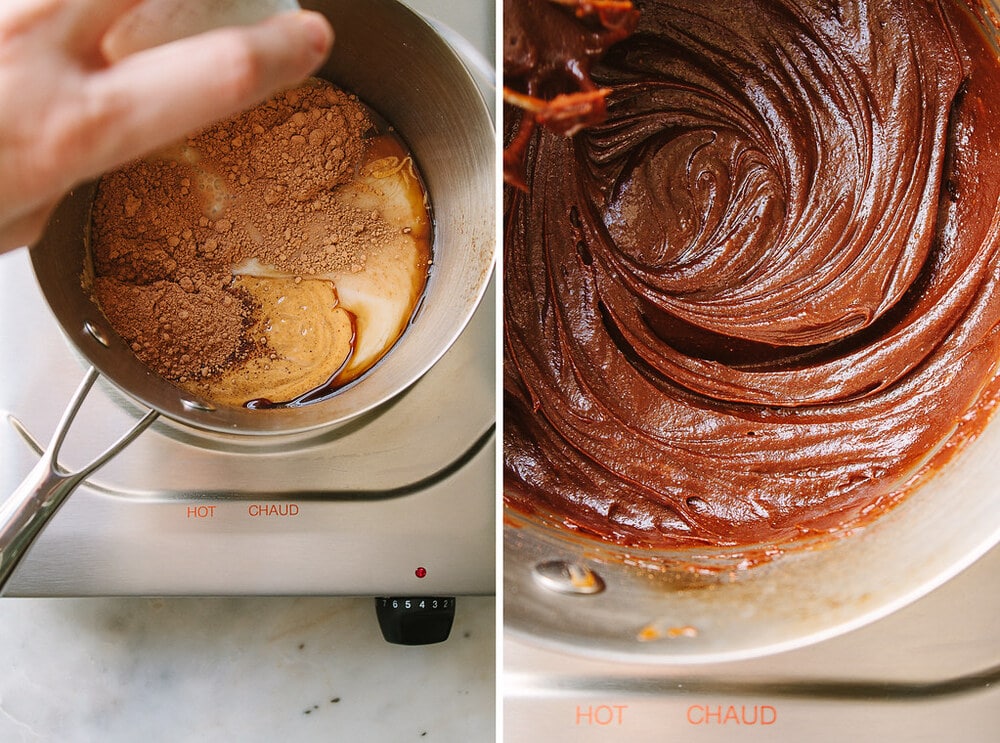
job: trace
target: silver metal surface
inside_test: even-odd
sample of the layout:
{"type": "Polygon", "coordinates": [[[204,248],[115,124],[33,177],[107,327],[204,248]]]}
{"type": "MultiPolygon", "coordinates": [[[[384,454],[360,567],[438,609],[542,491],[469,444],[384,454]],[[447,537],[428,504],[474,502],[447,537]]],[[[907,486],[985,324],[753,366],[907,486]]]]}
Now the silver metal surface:
{"type": "Polygon", "coordinates": [[[123,449],[154,422],[159,414],[152,410],[116,441],[85,466],[77,470],[68,470],[60,465],[59,460],[62,445],[77,414],[98,377],[96,370],[90,368],[58,425],[50,443],[40,455],[39,461],[22,483],[0,506],[0,592],[4,587],[12,573],[50,518],[77,486],[123,449]]]}
{"type": "MultiPolygon", "coordinates": [[[[195,435],[159,421],[69,498],[24,559],[8,585],[7,595],[272,594],[492,593],[494,585],[493,287],[460,340],[428,374],[399,398],[356,423],[312,439],[264,448],[195,435]],[[426,578],[415,578],[416,567],[426,567],[426,578]]],[[[0,357],[0,489],[10,494],[39,457],[11,421],[43,441],[53,430],[85,370],[58,330],[36,287],[25,253],[18,252],[0,257],[0,346],[21,351],[0,357]]],[[[135,418],[108,386],[93,389],[63,449],[69,463],[88,460],[135,418]]]]}
{"type": "MultiPolygon", "coordinates": [[[[399,398],[356,423],[310,440],[262,449],[190,434],[160,420],[67,500],[24,559],[8,585],[7,595],[272,594],[492,593],[494,585],[493,285],[487,298],[458,342],[428,374],[399,398]],[[415,578],[416,567],[426,567],[426,578],[415,578]]],[[[17,252],[0,257],[0,347],[21,349],[0,359],[0,489],[9,494],[36,463],[39,456],[11,422],[43,441],[53,430],[85,370],[61,336],[36,287],[25,253],[17,252]]],[[[86,460],[135,420],[110,387],[93,389],[63,449],[69,463],[86,460]]]]}
{"type": "MultiPolygon", "coordinates": [[[[405,392],[338,428],[281,436],[250,437],[197,430],[161,419],[81,487],[58,512],[14,573],[7,595],[188,594],[486,594],[494,591],[495,377],[495,289],[489,281],[482,303],[448,352],[405,392]]],[[[0,344],[8,351],[0,360],[0,493],[10,493],[39,460],[39,440],[49,437],[86,369],[64,339],[35,282],[25,250],[0,257],[0,344]]],[[[63,448],[68,465],[92,458],[145,413],[110,385],[97,382],[63,448]]],[[[491,42],[479,51],[492,60],[493,6],[486,2],[463,8],[457,24],[446,4],[415,0],[408,4],[431,13],[469,37],[491,42]]],[[[470,237],[484,226],[454,225],[459,236],[470,237]]],[[[475,237],[475,250],[492,250],[475,237]]],[[[476,306],[477,290],[465,298],[476,306]]]]}
{"type": "Polygon", "coordinates": [[[605,584],[603,580],[596,572],[586,565],[560,560],[551,560],[536,564],[533,569],[534,578],[542,588],[562,594],[571,595],[590,595],[599,593],[604,590],[605,584]]]}
{"type": "MultiPolygon", "coordinates": [[[[636,743],[754,741],[873,742],[937,743],[948,739],[965,743],[991,743],[1000,737],[1000,598],[996,577],[1000,571],[999,547],[945,585],[893,615],[842,636],[801,649],[750,660],[694,665],[656,665],[608,662],[547,649],[511,636],[504,645],[504,740],[515,743],[569,740],[584,742],[628,740],[636,743]]],[[[695,639],[679,635],[669,641],[682,645],[695,639]]]]}

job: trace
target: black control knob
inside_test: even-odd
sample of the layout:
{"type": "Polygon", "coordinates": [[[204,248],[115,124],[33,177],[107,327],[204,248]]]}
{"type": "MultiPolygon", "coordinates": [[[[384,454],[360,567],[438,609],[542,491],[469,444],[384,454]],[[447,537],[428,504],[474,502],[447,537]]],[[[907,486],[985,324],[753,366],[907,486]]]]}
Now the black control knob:
{"type": "Polygon", "coordinates": [[[380,597],[375,599],[377,616],[381,631],[385,640],[390,643],[406,645],[422,645],[443,642],[448,638],[453,622],[455,611],[455,597],[427,597],[380,597]]]}

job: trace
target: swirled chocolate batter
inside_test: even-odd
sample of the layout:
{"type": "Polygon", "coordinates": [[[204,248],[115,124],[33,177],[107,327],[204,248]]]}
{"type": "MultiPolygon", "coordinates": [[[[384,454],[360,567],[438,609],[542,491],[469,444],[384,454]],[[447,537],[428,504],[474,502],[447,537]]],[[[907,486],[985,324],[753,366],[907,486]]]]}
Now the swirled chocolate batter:
{"type": "Polygon", "coordinates": [[[400,337],[423,291],[430,262],[430,222],[425,195],[411,156],[400,142],[356,97],[315,79],[298,88],[282,92],[252,110],[219,123],[172,147],[106,175],[99,184],[92,219],[93,296],[116,331],[127,341],[139,359],[165,379],[216,404],[253,407],[296,406],[324,399],[371,368],[400,337]]]}
{"type": "MultiPolygon", "coordinates": [[[[844,532],[886,510],[983,426],[996,401],[1000,324],[1000,64],[970,11],[958,2],[911,0],[749,0],[740,4],[638,0],[639,26],[590,69],[595,85],[607,90],[607,118],[570,138],[539,127],[526,148],[526,191],[509,189],[505,209],[505,489],[508,506],[612,543],[651,548],[696,546],[739,548],[844,532]]],[[[588,29],[580,19],[547,27],[553,48],[569,48],[588,29]]],[[[513,58],[539,30],[508,26],[506,53],[513,58]]]]}

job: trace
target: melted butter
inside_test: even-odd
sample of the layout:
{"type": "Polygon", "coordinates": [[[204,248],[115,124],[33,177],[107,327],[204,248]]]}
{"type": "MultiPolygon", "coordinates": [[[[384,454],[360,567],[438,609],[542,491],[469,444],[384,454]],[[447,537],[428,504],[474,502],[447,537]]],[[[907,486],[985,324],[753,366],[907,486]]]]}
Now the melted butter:
{"type": "Polygon", "coordinates": [[[342,303],[357,317],[358,341],[355,354],[344,373],[346,377],[355,378],[373,365],[402,334],[423,291],[430,255],[430,223],[423,190],[413,168],[412,161],[393,138],[383,137],[372,145],[369,161],[356,181],[342,188],[339,193],[344,202],[359,209],[379,211],[387,222],[396,229],[394,237],[368,256],[363,271],[334,273],[326,276],[336,284],[342,303]]]}

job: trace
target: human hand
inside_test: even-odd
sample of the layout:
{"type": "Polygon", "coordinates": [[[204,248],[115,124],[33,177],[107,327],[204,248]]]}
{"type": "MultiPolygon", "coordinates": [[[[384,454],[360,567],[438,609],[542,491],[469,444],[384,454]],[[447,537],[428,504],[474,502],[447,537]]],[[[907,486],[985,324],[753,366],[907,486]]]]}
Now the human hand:
{"type": "Polygon", "coordinates": [[[4,0],[0,9],[0,252],[34,241],[42,232],[49,214],[62,196],[75,185],[172,142],[190,132],[253,105],[277,89],[299,82],[319,67],[332,46],[333,31],[322,15],[304,11],[282,14],[252,26],[221,29],[142,51],[110,64],[101,49],[102,39],[116,21],[141,0],[4,0]]]}

